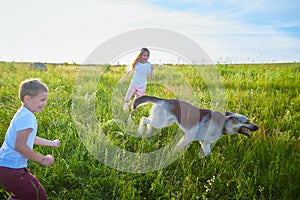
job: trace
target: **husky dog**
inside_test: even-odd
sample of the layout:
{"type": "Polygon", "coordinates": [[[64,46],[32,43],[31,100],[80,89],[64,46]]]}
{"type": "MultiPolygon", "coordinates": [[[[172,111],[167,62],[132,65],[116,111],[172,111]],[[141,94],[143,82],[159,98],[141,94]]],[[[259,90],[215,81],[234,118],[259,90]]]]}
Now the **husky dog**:
{"type": "Polygon", "coordinates": [[[218,139],[224,135],[243,134],[249,137],[252,135],[247,131],[256,131],[259,127],[248,120],[248,118],[240,114],[230,112],[226,112],[224,116],[221,112],[214,112],[210,110],[197,108],[184,101],[171,99],[164,99],[151,96],[143,96],[134,100],[132,112],[139,106],[143,104],[151,103],[155,104],[151,108],[149,117],[142,117],[140,121],[138,132],[139,136],[142,136],[146,125],[148,135],[151,131],[151,126],[158,129],[170,126],[175,122],[185,134],[180,140],[177,146],[183,148],[187,147],[192,141],[199,141],[205,156],[208,156],[211,152],[212,145],[217,142],[218,139]]]}

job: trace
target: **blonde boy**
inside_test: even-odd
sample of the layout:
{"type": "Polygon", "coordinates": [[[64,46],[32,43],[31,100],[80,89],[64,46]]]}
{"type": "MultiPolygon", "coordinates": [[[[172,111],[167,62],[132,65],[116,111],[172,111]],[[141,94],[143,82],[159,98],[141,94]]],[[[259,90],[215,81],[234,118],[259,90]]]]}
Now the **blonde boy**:
{"type": "Polygon", "coordinates": [[[27,163],[28,159],[39,163],[45,166],[51,166],[54,162],[54,157],[51,155],[41,155],[33,150],[33,145],[50,146],[57,147],[61,144],[59,140],[48,140],[37,136],[37,121],[34,113],[38,113],[41,112],[45,105],[48,97],[48,87],[38,79],[27,79],[20,84],[19,95],[22,105],[14,116],[7,130],[4,142],[0,149],[0,182],[11,194],[9,198],[10,200],[19,199],[26,199],[30,200],[37,199],[42,200],[47,199],[47,195],[45,189],[36,178],[36,177],[32,175],[27,167],[27,163]]]}

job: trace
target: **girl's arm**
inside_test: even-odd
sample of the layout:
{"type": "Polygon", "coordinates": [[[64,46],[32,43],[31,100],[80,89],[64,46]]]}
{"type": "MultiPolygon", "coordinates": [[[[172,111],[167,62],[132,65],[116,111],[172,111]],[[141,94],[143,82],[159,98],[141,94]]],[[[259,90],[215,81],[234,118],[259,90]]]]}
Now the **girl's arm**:
{"type": "Polygon", "coordinates": [[[154,68],[152,64],[151,65],[150,74],[149,75],[149,79],[152,79],[153,75],[153,72],[154,68]]]}
{"type": "Polygon", "coordinates": [[[57,139],[52,141],[50,140],[49,140],[36,136],[35,139],[34,143],[35,145],[44,146],[48,146],[59,147],[60,143],[61,142],[57,139]]]}
{"type": "Polygon", "coordinates": [[[17,134],[15,144],[14,146],[15,150],[22,154],[25,157],[35,162],[37,162],[45,166],[49,166],[53,164],[54,162],[54,157],[51,155],[49,155],[43,156],[36,152],[34,150],[27,146],[26,142],[30,133],[33,130],[30,128],[28,129],[22,130],[17,132],[17,134]]]}
{"type": "Polygon", "coordinates": [[[132,73],[132,70],[128,71],[120,80],[119,83],[122,84],[127,77],[132,73]]]}

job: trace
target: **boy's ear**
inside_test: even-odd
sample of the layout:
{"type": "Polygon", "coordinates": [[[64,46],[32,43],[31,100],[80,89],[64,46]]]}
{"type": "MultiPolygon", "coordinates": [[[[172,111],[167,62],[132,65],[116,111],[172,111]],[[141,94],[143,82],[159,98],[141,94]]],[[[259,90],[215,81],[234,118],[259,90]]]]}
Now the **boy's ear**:
{"type": "Polygon", "coordinates": [[[25,95],[24,98],[24,102],[28,102],[31,98],[29,95],[25,95]]]}

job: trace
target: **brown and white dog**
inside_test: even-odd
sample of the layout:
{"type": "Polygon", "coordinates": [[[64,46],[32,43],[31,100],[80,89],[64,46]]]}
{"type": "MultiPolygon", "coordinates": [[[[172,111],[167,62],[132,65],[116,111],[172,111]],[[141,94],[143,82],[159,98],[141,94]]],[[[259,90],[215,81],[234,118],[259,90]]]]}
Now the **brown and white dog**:
{"type": "Polygon", "coordinates": [[[217,142],[218,139],[224,135],[243,134],[249,137],[251,136],[248,130],[252,131],[256,131],[259,127],[253,123],[249,122],[248,118],[240,114],[228,112],[224,115],[219,112],[214,112],[210,110],[202,109],[195,107],[184,101],[158,98],[153,96],[143,96],[134,100],[133,107],[133,111],[142,104],[151,103],[155,104],[151,108],[149,117],[142,117],[139,125],[138,132],[139,136],[142,136],[144,131],[145,125],[147,125],[147,134],[151,133],[151,127],[159,129],[164,127],[168,127],[174,123],[178,124],[179,128],[185,133],[177,145],[178,147],[185,148],[193,141],[199,141],[205,156],[209,155],[213,144],[217,142]]]}

